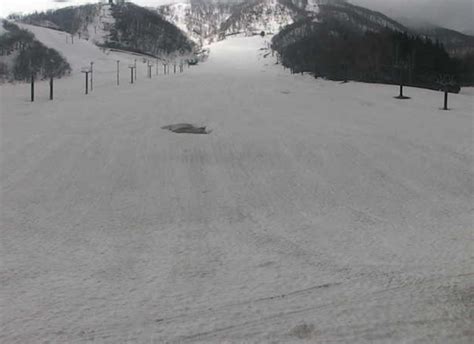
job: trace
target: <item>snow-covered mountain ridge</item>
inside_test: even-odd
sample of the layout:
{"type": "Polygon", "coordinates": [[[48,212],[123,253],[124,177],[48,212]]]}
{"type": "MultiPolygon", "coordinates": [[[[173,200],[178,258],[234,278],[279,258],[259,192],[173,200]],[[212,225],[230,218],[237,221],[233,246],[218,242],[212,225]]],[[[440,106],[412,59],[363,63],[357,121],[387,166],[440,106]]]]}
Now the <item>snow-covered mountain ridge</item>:
{"type": "Polygon", "coordinates": [[[219,0],[185,0],[155,9],[167,20],[177,26],[196,42],[207,44],[219,39],[238,34],[249,35],[259,34],[263,31],[269,34],[277,34],[290,25],[298,30],[286,30],[286,40],[290,43],[314,31],[316,25],[321,22],[338,23],[359,32],[379,32],[387,29],[397,32],[406,32],[413,35],[419,35],[442,43],[450,54],[457,55],[474,51],[474,37],[462,34],[455,31],[438,28],[430,30],[423,30],[405,25],[382,13],[363,7],[354,5],[344,0],[249,0],[230,2],[226,2],[219,0]]]}
{"type": "Polygon", "coordinates": [[[208,1],[202,1],[190,0],[192,1],[180,2],[162,6],[154,9],[167,20],[175,25],[188,35],[192,40],[201,44],[208,43],[214,41],[218,35],[221,25],[232,15],[233,7],[237,4],[224,2],[208,1]]]}
{"type": "Polygon", "coordinates": [[[383,27],[398,31],[408,31],[404,26],[380,13],[346,3],[340,0],[253,0],[234,3],[225,3],[218,1],[202,1],[192,0],[159,7],[157,11],[170,21],[195,39],[214,40],[237,34],[252,35],[261,33],[276,34],[289,25],[300,21],[317,22],[327,20],[336,20],[349,23],[365,30],[378,30],[383,27]]]}
{"type": "Polygon", "coordinates": [[[263,31],[269,34],[276,34],[284,27],[304,17],[316,15],[319,11],[319,4],[326,4],[328,0],[259,0],[228,2],[207,0],[190,0],[161,6],[156,10],[165,18],[185,32],[196,41],[208,43],[229,36],[238,34],[249,35],[259,34],[263,31]]]}

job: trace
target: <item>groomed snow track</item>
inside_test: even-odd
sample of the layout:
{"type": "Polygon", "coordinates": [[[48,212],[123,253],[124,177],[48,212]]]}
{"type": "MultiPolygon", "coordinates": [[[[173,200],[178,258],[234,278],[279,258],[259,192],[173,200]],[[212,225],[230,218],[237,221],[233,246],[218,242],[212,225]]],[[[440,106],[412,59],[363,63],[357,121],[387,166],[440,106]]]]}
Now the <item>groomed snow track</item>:
{"type": "MultiPolygon", "coordinates": [[[[55,101],[47,101],[47,84],[38,84],[37,102],[28,103],[28,85],[1,85],[1,269],[2,299],[0,343],[445,343],[472,343],[474,276],[472,256],[473,212],[473,92],[450,96],[452,111],[441,111],[442,94],[408,87],[405,92],[413,99],[402,102],[393,99],[397,87],[353,83],[343,84],[288,74],[262,51],[266,38],[233,38],[213,45],[210,60],[181,74],[145,78],[146,70],[140,66],[137,84],[129,85],[125,74],[120,87],[115,86],[114,67],[96,69],[94,93],[84,96],[80,74],[59,81],[55,101]],[[171,123],[191,123],[212,129],[211,135],[177,135],[160,128],[171,123]]],[[[109,66],[106,59],[97,66],[109,66]]]]}

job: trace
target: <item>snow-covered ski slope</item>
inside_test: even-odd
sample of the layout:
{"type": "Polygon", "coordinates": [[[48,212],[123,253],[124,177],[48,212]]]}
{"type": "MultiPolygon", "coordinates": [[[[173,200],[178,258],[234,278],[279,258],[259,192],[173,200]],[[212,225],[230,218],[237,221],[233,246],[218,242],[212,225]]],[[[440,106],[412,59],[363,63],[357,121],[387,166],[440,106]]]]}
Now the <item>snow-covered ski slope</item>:
{"type": "Polygon", "coordinates": [[[120,87],[115,86],[114,71],[96,69],[94,93],[84,96],[82,79],[75,76],[59,81],[55,101],[47,101],[47,83],[38,83],[36,103],[28,103],[28,85],[1,85],[1,136],[2,308],[0,343],[469,343],[473,341],[472,320],[474,276],[472,255],[473,221],[473,89],[450,97],[452,111],[441,111],[442,94],[433,91],[406,88],[411,100],[395,101],[396,87],[355,83],[341,84],[288,73],[276,65],[271,55],[263,58],[266,38],[233,38],[212,45],[209,60],[180,74],[145,78],[145,69],[140,64],[138,82],[131,86],[125,73],[120,87]],[[185,122],[212,128],[211,135],[176,134],[160,129],[165,125],[185,122]]]}
{"type": "Polygon", "coordinates": [[[81,69],[90,66],[90,62],[94,62],[96,68],[98,73],[112,72],[116,72],[116,61],[121,60],[125,68],[130,64],[134,63],[134,59],[138,58],[138,54],[122,53],[106,49],[102,49],[90,41],[83,39],[79,39],[76,35],[73,40],[70,34],[65,32],[21,23],[17,23],[22,28],[31,31],[37,39],[47,46],[56,50],[62,54],[71,65],[73,75],[81,75],[81,69]]]}

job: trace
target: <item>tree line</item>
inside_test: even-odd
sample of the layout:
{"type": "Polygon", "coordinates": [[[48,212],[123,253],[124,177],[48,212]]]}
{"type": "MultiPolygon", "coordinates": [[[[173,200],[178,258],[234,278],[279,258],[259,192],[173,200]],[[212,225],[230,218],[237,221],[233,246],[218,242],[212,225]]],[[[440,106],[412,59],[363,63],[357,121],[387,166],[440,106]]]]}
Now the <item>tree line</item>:
{"type": "Polygon", "coordinates": [[[1,63],[0,74],[3,78],[8,79],[12,78],[15,80],[29,80],[33,74],[37,78],[43,79],[56,78],[63,76],[71,72],[71,68],[68,62],[55,50],[47,47],[35,39],[34,35],[29,31],[19,28],[17,25],[7,21],[3,21],[3,27],[8,31],[0,37],[0,54],[3,56],[13,56],[13,63],[10,67],[5,63],[1,63]]]}
{"type": "MultiPolygon", "coordinates": [[[[191,52],[195,45],[175,26],[167,21],[156,12],[128,2],[123,4],[111,6],[111,13],[115,23],[104,30],[109,32],[104,39],[103,47],[119,49],[156,56],[166,54],[191,52]]],[[[100,15],[102,6],[98,4],[90,4],[30,14],[25,16],[15,15],[11,18],[22,22],[60,30],[75,35],[88,37],[88,25],[94,22],[95,18],[100,15]]]]}
{"type": "Polygon", "coordinates": [[[334,80],[352,80],[377,83],[399,83],[402,78],[405,85],[435,89],[439,89],[439,77],[448,75],[455,81],[458,86],[453,86],[452,91],[459,91],[459,86],[474,85],[474,54],[455,58],[450,56],[440,42],[434,42],[427,38],[394,31],[387,29],[376,32],[371,31],[361,32],[350,30],[335,22],[329,22],[320,24],[308,34],[287,44],[281,44],[282,37],[276,36],[273,41],[273,46],[278,52],[281,58],[281,63],[296,73],[303,72],[313,73],[315,77],[323,77],[334,80]]]}
{"type": "Polygon", "coordinates": [[[89,4],[76,7],[67,7],[59,9],[42,12],[36,12],[26,15],[11,15],[9,19],[15,20],[34,25],[37,25],[67,32],[71,34],[75,34],[92,22],[93,18],[98,14],[100,7],[96,5],[89,4]]]}
{"type": "Polygon", "coordinates": [[[178,53],[182,54],[193,51],[194,44],[175,26],[167,21],[155,12],[127,2],[124,6],[112,6],[112,13],[115,20],[115,24],[111,31],[105,46],[111,48],[117,48],[156,56],[164,54],[178,53]]]}

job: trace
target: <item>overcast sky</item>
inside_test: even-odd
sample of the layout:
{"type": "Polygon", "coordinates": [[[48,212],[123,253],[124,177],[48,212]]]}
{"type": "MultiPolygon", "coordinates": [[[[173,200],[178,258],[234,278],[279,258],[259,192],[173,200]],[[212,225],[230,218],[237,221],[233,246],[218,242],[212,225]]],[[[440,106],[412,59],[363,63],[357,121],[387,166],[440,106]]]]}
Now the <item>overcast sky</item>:
{"type": "Polygon", "coordinates": [[[416,21],[434,24],[461,31],[469,32],[474,35],[474,0],[349,0],[349,2],[383,12],[385,14],[396,19],[403,18],[407,21],[416,22],[416,21]]]}
{"type": "MultiPolygon", "coordinates": [[[[468,31],[474,34],[474,0],[349,0],[349,2],[380,11],[391,17],[397,18],[404,18],[410,21],[420,21],[439,25],[462,31],[468,31]]],[[[39,11],[51,8],[57,8],[72,5],[88,3],[96,3],[99,1],[83,0],[0,0],[0,17],[4,17],[13,12],[22,12],[27,13],[37,10],[39,11]]],[[[133,0],[136,4],[151,6],[155,6],[178,1],[176,0],[133,0]]]]}
{"type": "MultiPolygon", "coordinates": [[[[97,3],[100,1],[98,0],[32,0],[0,0],[0,16],[5,17],[9,14],[13,12],[20,12],[27,13],[37,11],[42,11],[47,9],[64,7],[69,6],[81,4],[92,3],[97,3]]],[[[132,0],[135,4],[150,6],[156,6],[179,1],[171,0],[132,0]]]]}

